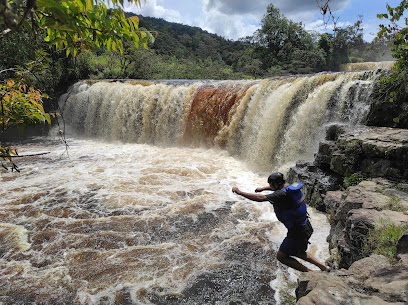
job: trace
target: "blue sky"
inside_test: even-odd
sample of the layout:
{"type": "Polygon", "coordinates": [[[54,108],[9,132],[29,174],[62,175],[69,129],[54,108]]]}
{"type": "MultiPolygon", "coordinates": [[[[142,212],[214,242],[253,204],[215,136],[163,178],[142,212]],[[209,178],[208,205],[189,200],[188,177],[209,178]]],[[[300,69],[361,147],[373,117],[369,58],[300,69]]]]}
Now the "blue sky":
{"type": "MultiPolygon", "coordinates": [[[[317,7],[317,3],[322,3],[326,0],[146,0],[142,0],[142,7],[126,7],[125,10],[146,16],[161,18],[168,21],[199,27],[211,33],[217,34],[225,38],[234,40],[251,35],[259,28],[262,18],[266,11],[267,5],[271,3],[276,7],[288,18],[297,22],[302,22],[307,30],[313,30],[321,32],[327,31],[323,23],[323,18],[317,7]]],[[[359,15],[363,16],[364,39],[370,42],[378,31],[378,26],[381,21],[375,16],[379,13],[386,13],[386,2],[393,7],[399,4],[400,0],[381,1],[377,0],[331,0],[330,5],[333,13],[337,19],[337,26],[344,26],[353,24],[359,19],[359,15]]]]}

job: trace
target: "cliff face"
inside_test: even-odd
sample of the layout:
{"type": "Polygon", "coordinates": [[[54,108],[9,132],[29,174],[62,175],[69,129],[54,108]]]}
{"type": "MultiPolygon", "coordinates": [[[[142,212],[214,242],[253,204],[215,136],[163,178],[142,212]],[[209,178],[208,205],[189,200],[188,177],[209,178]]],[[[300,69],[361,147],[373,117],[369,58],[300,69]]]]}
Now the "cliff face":
{"type": "Polygon", "coordinates": [[[370,233],[387,226],[408,228],[408,130],[380,127],[363,127],[350,129],[346,127],[334,125],[328,128],[326,141],[322,143],[313,163],[300,162],[290,171],[289,180],[300,180],[304,182],[306,198],[311,205],[327,213],[331,226],[331,231],[328,237],[331,257],[328,263],[334,268],[331,274],[319,273],[301,274],[297,291],[298,304],[408,304],[408,229],[397,242],[397,259],[392,263],[384,256],[370,253],[367,244],[370,233]],[[353,186],[343,186],[343,181],[353,186]]]}

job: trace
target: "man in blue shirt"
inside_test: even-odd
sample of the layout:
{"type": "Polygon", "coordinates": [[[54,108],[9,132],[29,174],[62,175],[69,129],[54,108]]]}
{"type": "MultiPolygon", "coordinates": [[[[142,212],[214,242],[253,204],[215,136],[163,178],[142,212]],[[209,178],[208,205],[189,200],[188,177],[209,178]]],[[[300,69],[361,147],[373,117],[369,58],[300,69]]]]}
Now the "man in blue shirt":
{"type": "Polygon", "coordinates": [[[290,267],[303,272],[308,272],[312,271],[293,257],[302,259],[317,266],[321,271],[330,271],[328,267],[318,261],[316,258],[306,251],[308,246],[309,240],[313,232],[308,216],[307,209],[301,189],[304,186],[300,183],[296,182],[291,185],[286,184],[282,173],[277,172],[272,174],[268,178],[268,186],[264,187],[260,187],[255,190],[256,193],[248,193],[241,191],[238,187],[233,187],[231,191],[253,201],[261,202],[268,201],[273,205],[275,213],[279,221],[283,223],[288,230],[287,237],[283,240],[276,257],[280,262],[290,267]],[[274,192],[266,195],[258,193],[268,190],[274,192]]]}

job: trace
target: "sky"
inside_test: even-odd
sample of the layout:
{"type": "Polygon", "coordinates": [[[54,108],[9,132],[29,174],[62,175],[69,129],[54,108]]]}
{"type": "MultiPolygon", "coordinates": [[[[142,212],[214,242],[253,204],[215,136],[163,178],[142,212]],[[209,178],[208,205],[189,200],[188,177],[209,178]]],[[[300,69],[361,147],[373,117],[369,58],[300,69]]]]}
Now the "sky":
{"type": "MultiPolygon", "coordinates": [[[[326,0],[145,0],[140,0],[142,4],[140,8],[134,5],[125,7],[125,11],[151,17],[161,18],[167,21],[198,27],[211,33],[217,34],[227,39],[234,40],[248,36],[252,36],[256,30],[260,28],[262,19],[266,11],[267,6],[272,3],[284,15],[290,20],[303,23],[306,30],[311,30],[322,32],[329,30],[333,27],[323,25],[325,20],[319,10],[317,3],[326,3],[326,0]]],[[[392,7],[396,6],[402,1],[398,0],[383,1],[379,0],[330,0],[330,8],[337,21],[337,26],[342,27],[353,24],[359,19],[359,15],[362,15],[364,34],[364,40],[372,41],[378,31],[378,24],[386,22],[377,18],[377,13],[386,13],[386,2],[392,7]]]]}

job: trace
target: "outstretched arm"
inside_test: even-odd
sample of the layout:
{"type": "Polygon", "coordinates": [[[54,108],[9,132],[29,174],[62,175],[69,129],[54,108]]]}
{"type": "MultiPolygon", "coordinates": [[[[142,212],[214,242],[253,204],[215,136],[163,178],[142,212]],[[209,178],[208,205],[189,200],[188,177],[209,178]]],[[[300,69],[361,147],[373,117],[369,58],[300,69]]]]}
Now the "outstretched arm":
{"type": "Polygon", "coordinates": [[[239,189],[240,188],[234,187],[232,188],[232,192],[244,197],[253,201],[261,202],[265,201],[269,201],[268,200],[266,196],[267,195],[261,194],[257,194],[244,192],[239,189]]]}
{"type": "Polygon", "coordinates": [[[255,189],[255,192],[261,192],[266,190],[271,191],[272,191],[272,188],[270,186],[267,186],[263,187],[259,187],[255,189]]]}

